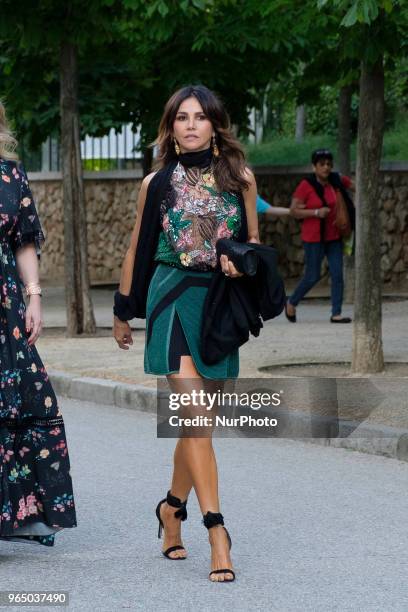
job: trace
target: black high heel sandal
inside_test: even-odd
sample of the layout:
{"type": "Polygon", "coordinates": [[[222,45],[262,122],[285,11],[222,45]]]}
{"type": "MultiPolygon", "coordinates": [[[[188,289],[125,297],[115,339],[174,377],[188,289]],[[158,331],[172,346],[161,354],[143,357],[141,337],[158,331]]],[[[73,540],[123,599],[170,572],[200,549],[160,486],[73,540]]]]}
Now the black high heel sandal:
{"type": "MultiPolygon", "coordinates": [[[[187,518],[187,512],[186,508],[187,500],[183,502],[177,497],[173,496],[169,490],[166,498],[165,498],[159,502],[156,508],[156,515],[159,521],[158,536],[159,540],[162,535],[162,531],[164,527],[163,522],[160,516],[160,510],[161,506],[165,501],[170,507],[178,508],[174,515],[176,518],[180,518],[184,522],[187,518]]],[[[180,545],[176,545],[168,548],[162,552],[165,557],[172,560],[183,560],[187,557],[171,557],[170,553],[177,550],[185,550],[184,546],[180,545]]]]}
{"type": "MultiPolygon", "coordinates": [[[[222,513],[215,513],[208,511],[203,517],[203,523],[208,530],[217,525],[222,525],[226,533],[228,541],[229,546],[229,550],[231,550],[232,544],[231,538],[228,531],[224,525],[224,521],[222,513]]],[[[231,582],[235,580],[235,574],[232,569],[226,568],[228,569],[222,569],[214,570],[209,573],[210,580],[212,574],[216,574],[227,573],[232,574],[233,578],[224,578],[224,582],[231,582]]],[[[217,582],[222,582],[221,580],[217,582]]]]}

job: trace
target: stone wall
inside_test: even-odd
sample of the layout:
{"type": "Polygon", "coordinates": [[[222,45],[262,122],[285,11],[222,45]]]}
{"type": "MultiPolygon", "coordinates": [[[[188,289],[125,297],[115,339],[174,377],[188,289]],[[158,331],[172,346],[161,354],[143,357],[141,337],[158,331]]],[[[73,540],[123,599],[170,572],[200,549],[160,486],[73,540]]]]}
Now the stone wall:
{"type": "MultiPolygon", "coordinates": [[[[85,192],[87,212],[88,251],[91,282],[115,282],[119,280],[122,261],[130,240],[130,235],[135,222],[137,198],[142,178],[136,173],[123,171],[116,173],[100,173],[98,178],[94,178],[96,173],[89,173],[85,181],[85,192]]],[[[46,237],[40,264],[41,277],[56,283],[64,278],[64,251],[62,186],[60,178],[49,175],[45,177],[33,172],[29,177],[31,187],[46,237]]]]}
{"type": "MultiPolygon", "coordinates": [[[[126,171],[85,174],[85,191],[87,206],[87,220],[90,274],[92,282],[115,282],[119,281],[121,264],[128,244],[135,219],[137,197],[141,182],[140,171],[126,171]]],[[[381,264],[384,282],[405,287],[408,283],[408,166],[403,167],[390,165],[381,172],[379,231],[382,257],[381,264]]],[[[29,179],[46,235],[46,239],[41,262],[41,277],[54,282],[61,282],[64,273],[63,214],[61,176],[56,173],[30,173],[29,179]]],[[[303,251],[300,236],[300,222],[291,218],[267,220],[265,215],[260,215],[260,226],[261,240],[267,244],[273,244],[279,250],[281,272],[288,278],[297,278],[303,273],[303,251]]],[[[308,168],[256,168],[259,193],[274,205],[289,206],[292,192],[308,168]]]]}

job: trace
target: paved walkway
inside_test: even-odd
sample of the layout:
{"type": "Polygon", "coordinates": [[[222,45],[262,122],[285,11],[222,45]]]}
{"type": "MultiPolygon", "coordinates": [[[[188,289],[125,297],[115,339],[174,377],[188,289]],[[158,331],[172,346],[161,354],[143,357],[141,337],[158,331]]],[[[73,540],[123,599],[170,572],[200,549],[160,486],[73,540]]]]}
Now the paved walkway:
{"type": "MultiPolygon", "coordinates": [[[[208,581],[209,561],[208,534],[203,526],[195,494],[189,497],[188,519],[183,525],[184,540],[190,557],[184,562],[170,562],[161,555],[154,507],[168,489],[174,440],[156,438],[155,415],[125,409],[63,399],[60,405],[66,425],[79,527],[58,534],[53,549],[22,543],[0,543],[2,589],[70,591],[70,608],[48,608],[84,612],[116,612],[122,610],[143,610],[149,612],[217,612],[221,610],[275,612],[406,612],[408,605],[406,583],[408,539],[406,524],[408,508],[408,464],[396,460],[285,440],[255,439],[218,439],[214,441],[220,473],[221,508],[233,542],[232,555],[238,579],[232,584],[213,584],[208,581]]],[[[46,610],[29,606],[23,610],[46,610]]]]}
{"type": "MultiPolygon", "coordinates": [[[[111,335],[113,289],[93,289],[92,294],[99,335],[95,337],[65,338],[64,331],[66,322],[64,296],[61,288],[45,288],[44,303],[45,330],[37,345],[43,359],[52,368],[86,376],[92,376],[151,386],[156,386],[155,377],[143,373],[144,338],[145,320],[134,321],[134,344],[129,351],[119,350],[111,335]]],[[[240,377],[270,376],[269,372],[262,372],[260,368],[271,365],[293,363],[349,362],[351,358],[352,334],[352,325],[337,326],[329,323],[330,305],[327,296],[327,290],[323,287],[310,299],[302,303],[298,309],[298,323],[291,325],[282,314],[278,319],[266,322],[258,338],[252,337],[240,350],[240,377]]],[[[408,295],[406,300],[387,298],[383,306],[383,332],[385,357],[388,362],[408,362],[408,295]]],[[[353,315],[352,305],[345,305],[343,311],[345,315],[353,315]]]]}
{"type": "MultiPolygon", "coordinates": [[[[327,287],[319,287],[311,299],[305,301],[298,309],[298,323],[290,324],[283,315],[272,321],[266,322],[258,338],[252,337],[240,350],[240,378],[278,377],[287,374],[280,364],[310,364],[299,369],[289,371],[289,375],[310,376],[342,376],[338,368],[330,368],[329,363],[346,362],[342,370],[345,375],[349,370],[347,363],[351,361],[352,325],[337,326],[329,323],[330,305],[327,295],[327,287]],[[271,371],[262,369],[272,365],[271,371]]],[[[120,350],[111,335],[113,290],[104,288],[93,289],[92,293],[99,335],[92,337],[66,338],[64,334],[65,316],[64,294],[61,288],[51,287],[45,289],[44,302],[45,330],[37,345],[47,369],[63,371],[76,376],[113,380],[122,383],[135,384],[156,388],[156,377],[144,374],[143,365],[144,344],[145,338],[145,320],[136,320],[133,333],[134,343],[129,351],[120,350]]],[[[385,360],[400,366],[395,366],[383,376],[408,377],[408,300],[393,296],[385,299],[383,306],[383,331],[385,360]]],[[[388,387],[384,386],[385,400],[370,416],[371,421],[394,427],[408,429],[408,415],[405,399],[408,394],[408,378],[403,386],[398,386],[398,396],[388,387]],[[389,396],[394,401],[386,401],[389,396]]],[[[343,313],[352,316],[352,307],[345,305],[343,313]]]]}

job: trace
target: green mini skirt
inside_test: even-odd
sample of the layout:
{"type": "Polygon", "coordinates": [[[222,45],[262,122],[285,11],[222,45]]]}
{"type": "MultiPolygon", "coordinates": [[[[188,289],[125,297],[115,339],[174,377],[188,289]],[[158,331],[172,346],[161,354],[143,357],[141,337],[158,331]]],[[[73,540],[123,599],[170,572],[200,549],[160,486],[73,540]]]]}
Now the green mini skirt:
{"type": "Polygon", "coordinates": [[[200,341],[203,306],[213,272],[201,272],[186,270],[160,263],[159,262],[149,285],[146,310],[146,337],[144,357],[144,371],[149,374],[164,375],[179,372],[181,355],[191,355],[196,368],[202,377],[212,379],[228,379],[237,377],[239,370],[239,354],[237,348],[217,363],[208,365],[203,362],[200,355],[200,341]]]}

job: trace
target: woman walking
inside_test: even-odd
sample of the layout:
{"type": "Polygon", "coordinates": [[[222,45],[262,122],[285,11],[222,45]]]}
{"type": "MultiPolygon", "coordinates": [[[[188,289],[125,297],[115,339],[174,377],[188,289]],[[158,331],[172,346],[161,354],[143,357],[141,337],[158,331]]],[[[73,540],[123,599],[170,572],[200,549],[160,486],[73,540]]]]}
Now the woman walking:
{"type": "Polygon", "coordinates": [[[296,307],[301,300],[314,285],[320,280],[321,266],[324,257],[327,256],[331,281],[331,292],[332,312],[330,320],[333,323],[350,323],[351,319],[341,315],[343,296],[343,242],[339,230],[336,226],[336,214],[337,198],[336,189],[355,189],[350,177],[336,175],[336,181],[332,180],[333,154],[325,148],[312,152],[312,162],[314,174],[310,180],[303,179],[294,192],[290,210],[293,217],[303,220],[301,234],[305,255],[305,273],[287,302],[285,310],[287,319],[291,322],[296,322],[296,307]]]}
{"type": "Polygon", "coordinates": [[[57,400],[42,362],[35,347],[42,328],[41,289],[39,282],[38,258],[44,237],[26,175],[14,152],[16,143],[7,126],[4,107],[0,102],[0,278],[1,286],[0,309],[0,501],[0,540],[31,541],[50,546],[54,544],[54,534],[63,528],[77,526],[70,473],[70,466],[63,419],[58,407],[57,400]],[[29,303],[26,308],[20,282],[24,284],[29,303]]]}
{"type": "MultiPolygon", "coordinates": [[[[160,124],[157,142],[162,170],[147,176],[143,181],[139,195],[137,220],[123,264],[119,291],[115,298],[114,336],[120,348],[127,349],[132,342],[129,318],[146,315],[145,373],[166,376],[172,392],[180,393],[209,388],[229,378],[237,378],[239,368],[238,349],[212,365],[206,365],[201,358],[199,350],[202,309],[209,284],[217,266],[216,241],[220,238],[239,238],[244,241],[259,242],[256,206],[256,184],[252,172],[246,167],[242,148],[231,133],[229,118],[220,100],[204,86],[188,86],[177,91],[167,102],[160,124]],[[154,212],[160,209],[156,220],[154,212]]],[[[172,560],[185,560],[187,553],[181,538],[181,522],[187,518],[186,504],[191,488],[195,490],[211,545],[211,581],[229,582],[235,579],[230,553],[231,541],[220,512],[217,466],[211,437],[205,437],[183,437],[178,440],[174,455],[174,469],[168,496],[157,505],[156,513],[159,523],[159,536],[164,528],[163,555],[172,560]]],[[[232,279],[241,275],[230,260],[223,254],[220,259],[222,271],[232,279]]]]}

